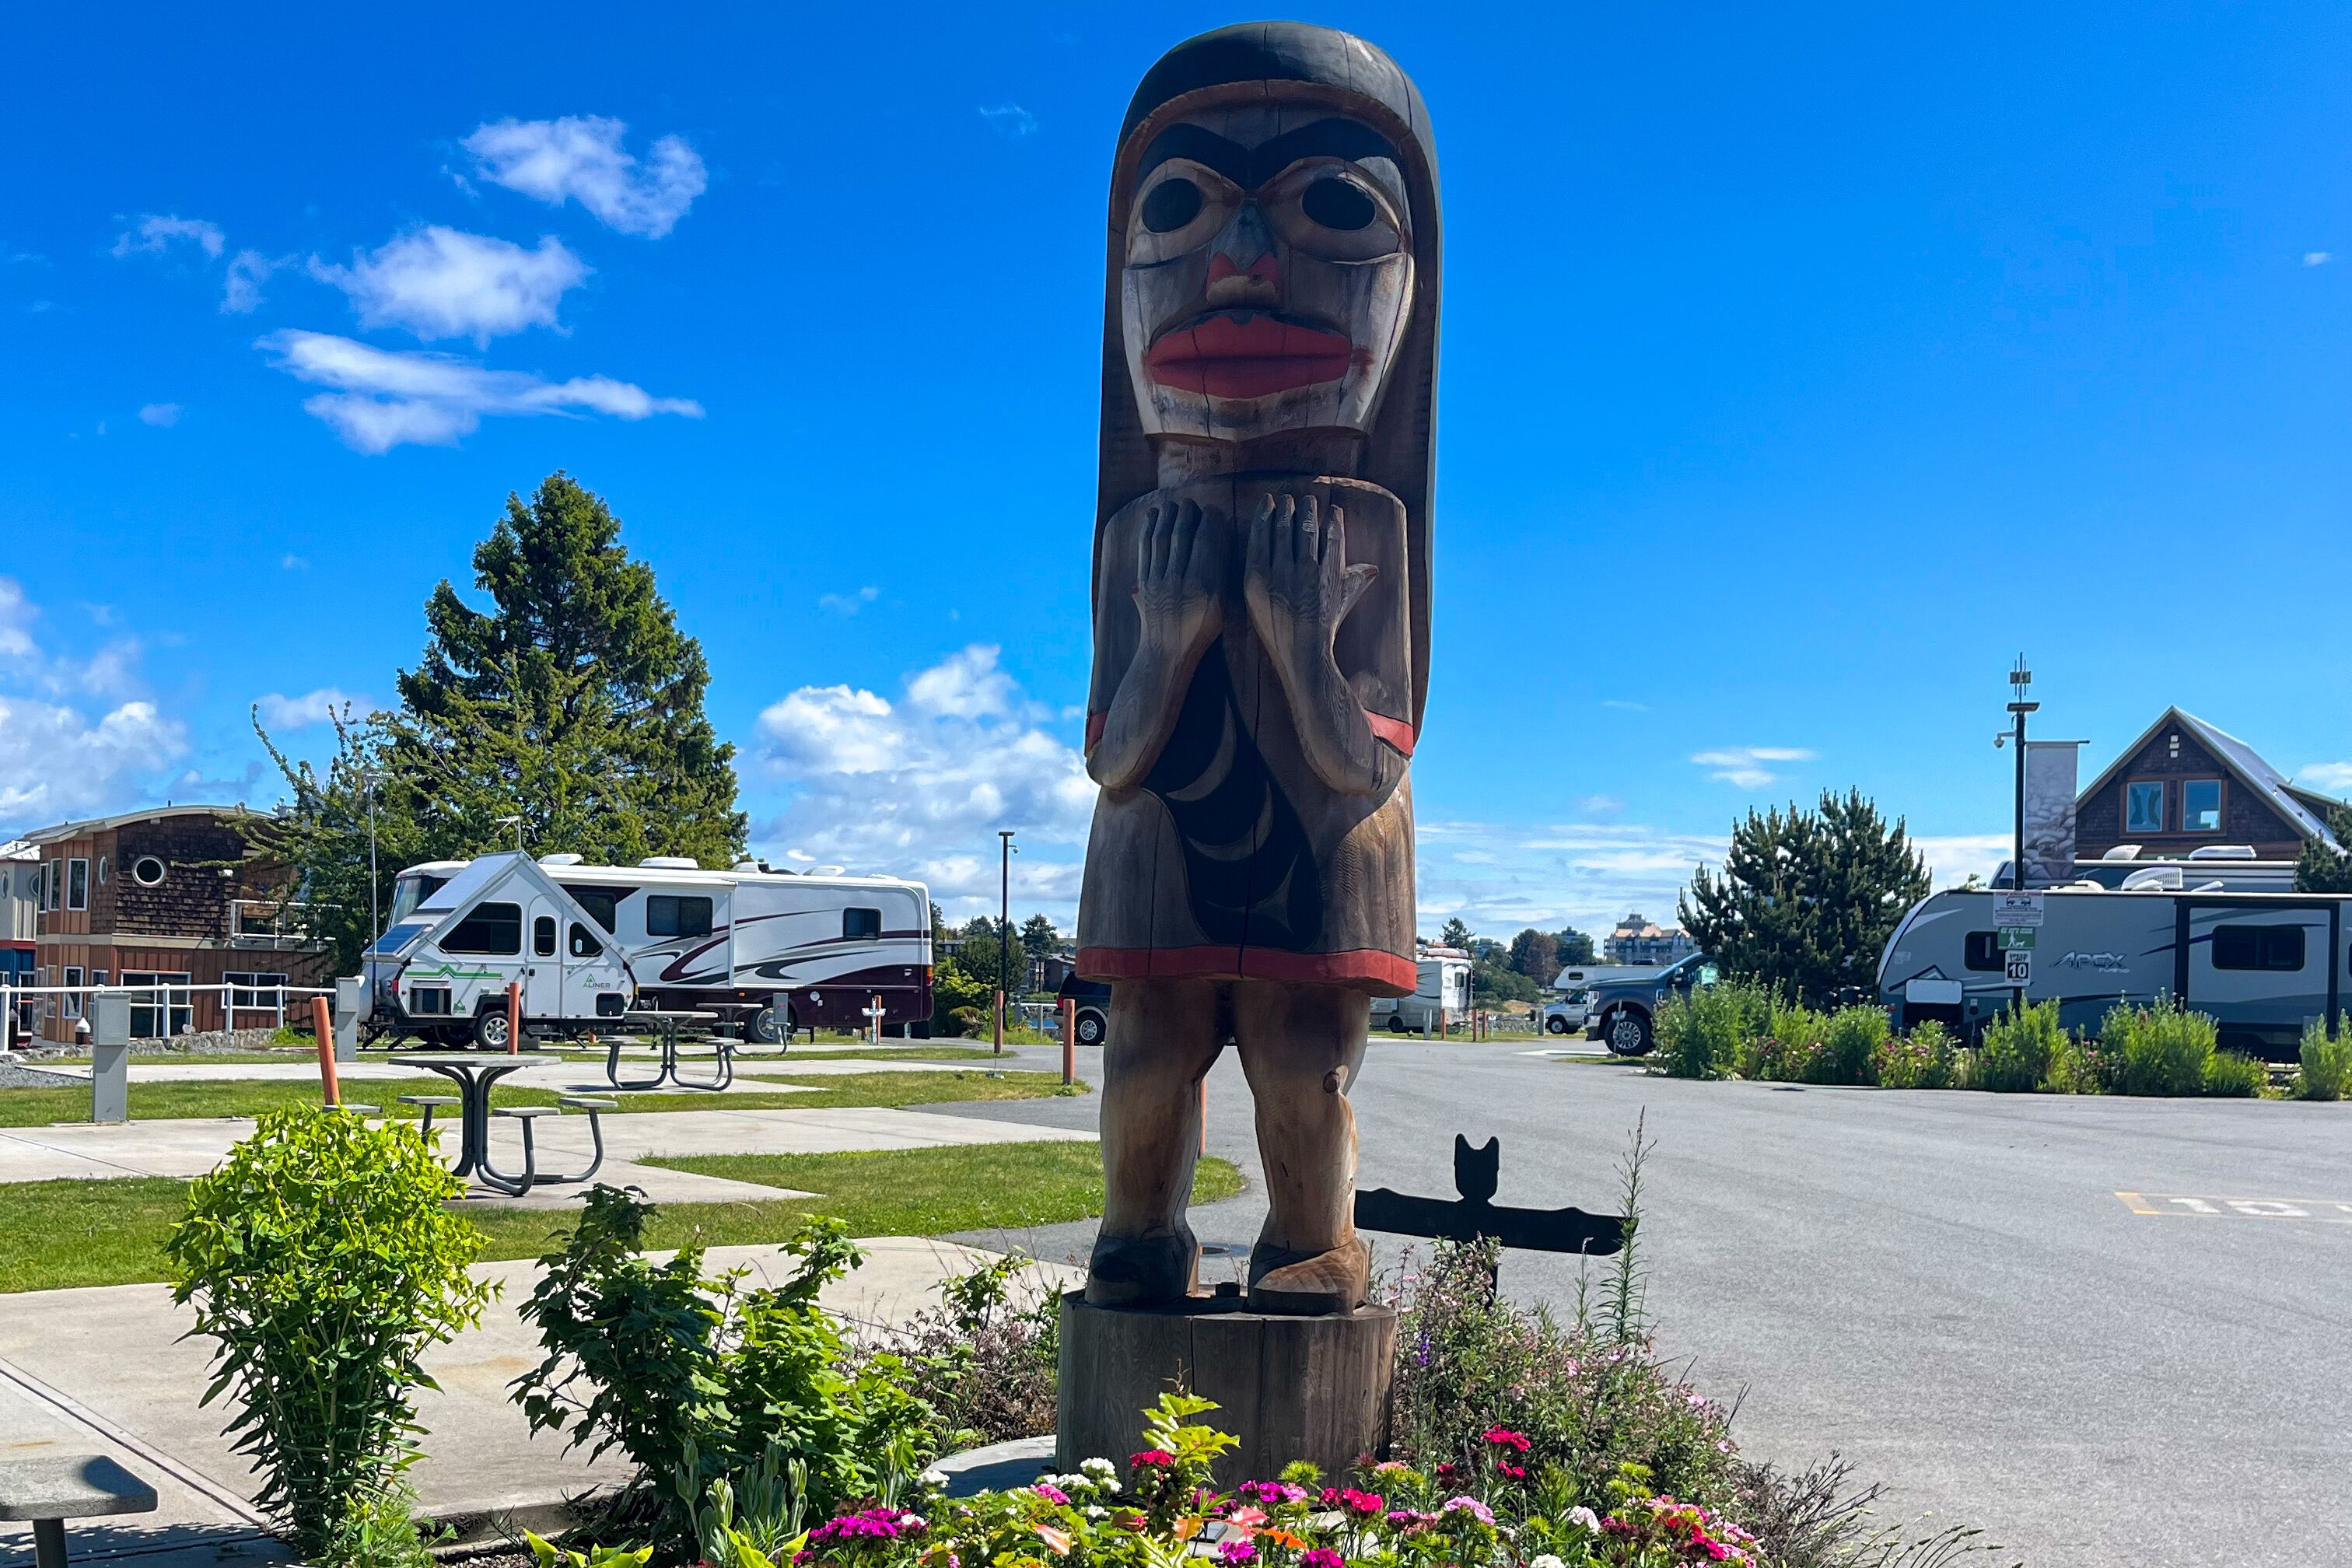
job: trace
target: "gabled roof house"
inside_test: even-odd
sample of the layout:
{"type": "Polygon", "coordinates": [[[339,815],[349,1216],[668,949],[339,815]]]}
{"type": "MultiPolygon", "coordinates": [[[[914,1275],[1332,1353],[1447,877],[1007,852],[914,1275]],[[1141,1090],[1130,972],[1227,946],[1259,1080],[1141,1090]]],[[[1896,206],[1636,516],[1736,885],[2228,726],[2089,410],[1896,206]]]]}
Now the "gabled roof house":
{"type": "Polygon", "coordinates": [[[2181,856],[2207,845],[2248,845],[2263,859],[2293,860],[2312,838],[2339,848],[2327,825],[2330,813],[2347,803],[2294,784],[2242,741],[2176,707],[2170,707],[2078,795],[2076,812],[2077,857],[2095,860],[2120,844],[2138,845],[2141,858],[2181,856]]]}

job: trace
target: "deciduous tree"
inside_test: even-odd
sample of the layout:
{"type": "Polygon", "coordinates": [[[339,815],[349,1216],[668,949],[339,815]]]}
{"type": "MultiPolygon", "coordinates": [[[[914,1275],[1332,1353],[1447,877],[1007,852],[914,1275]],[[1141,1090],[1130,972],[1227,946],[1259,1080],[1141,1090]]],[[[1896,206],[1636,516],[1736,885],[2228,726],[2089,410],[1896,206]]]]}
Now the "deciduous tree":
{"type": "Polygon", "coordinates": [[[1510,947],[1510,967],[1539,987],[1549,986],[1559,971],[1559,943],[1555,937],[1530,928],[1522,931],[1512,941],[1510,947]]]}

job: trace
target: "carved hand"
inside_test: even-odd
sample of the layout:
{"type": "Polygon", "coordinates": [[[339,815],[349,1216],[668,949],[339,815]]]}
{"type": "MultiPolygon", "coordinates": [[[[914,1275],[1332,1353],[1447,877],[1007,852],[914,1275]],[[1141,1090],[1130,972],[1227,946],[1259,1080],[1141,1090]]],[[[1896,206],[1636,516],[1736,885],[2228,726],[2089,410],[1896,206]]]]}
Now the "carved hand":
{"type": "Polygon", "coordinates": [[[1303,497],[1267,495],[1257,508],[1247,543],[1244,595],[1258,638],[1278,660],[1293,661],[1294,671],[1305,669],[1305,661],[1328,660],[1339,626],[1379,574],[1370,564],[1346,565],[1344,510],[1334,503],[1326,518],[1319,516],[1318,499],[1310,493],[1303,497]]]}
{"type": "Polygon", "coordinates": [[[1143,647],[1175,660],[1187,662],[1203,649],[1222,627],[1222,603],[1219,591],[1223,570],[1222,519],[1213,508],[1205,512],[1196,501],[1171,502],[1151,505],[1139,537],[1139,557],[1134,593],[1143,647]]]}

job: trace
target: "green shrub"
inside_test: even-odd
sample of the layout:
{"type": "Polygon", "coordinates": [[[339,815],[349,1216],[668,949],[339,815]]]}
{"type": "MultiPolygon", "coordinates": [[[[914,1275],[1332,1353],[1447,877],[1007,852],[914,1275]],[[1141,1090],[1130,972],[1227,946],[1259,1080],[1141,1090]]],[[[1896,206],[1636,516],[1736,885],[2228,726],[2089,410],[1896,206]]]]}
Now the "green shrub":
{"type": "Polygon", "coordinates": [[[1822,1048],[1814,1055],[1809,1082],[1835,1085],[1858,1085],[1871,1082],[1874,1058],[1892,1033],[1885,1008],[1872,1005],[1856,1005],[1839,1009],[1828,1018],[1822,1036],[1822,1048]]]}
{"type": "Polygon", "coordinates": [[[2119,1092],[2148,1096],[2188,1096],[2205,1092],[2208,1068],[2216,1048],[2216,1021],[2205,1015],[2181,1009],[2168,995],[2161,995],[2151,1006],[2137,1008],[2120,1004],[2107,1014],[2100,1031],[2103,1047],[2120,1058],[2119,1092]]]}
{"type": "Polygon", "coordinates": [[[373,1528],[398,1493],[400,1474],[415,1458],[413,1390],[435,1385],[418,1363],[423,1351],[478,1321],[490,1289],[467,1272],[483,1246],[476,1226],[444,1205],[463,1192],[411,1123],[368,1125],[355,1114],[299,1105],[267,1113],[215,1172],[190,1184],[187,1212],[164,1242],[177,1303],[195,1308],[195,1333],[215,1340],[216,1380],[203,1402],[229,1391],[242,1407],[227,1429],[263,1477],[257,1501],[284,1517],[298,1552],[325,1556],[356,1527],[373,1528]]]}
{"type": "Polygon", "coordinates": [[[2202,1091],[2208,1095],[2221,1097],[2260,1098],[2269,1086],[2267,1067],[2261,1061],[2235,1052],[2217,1051],[2207,1059],[2203,1072],[2202,1091]]]}
{"type": "Polygon", "coordinates": [[[1774,998],[1762,1028],[1752,1033],[1744,1042],[1738,1061],[1740,1076],[1754,1081],[1815,1081],[1815,1058],[1824,1049],[1829,1016],[1799,1004],[1774,998]]]}
{"type": "Polygon", "coordinates": [[[1714,986],[1696,988],[1687,998],[1674,998],[1660,1007],[1654,1023],[1659,1049],[1656,1069],[1669,1076],[1696,1079],[1717,1078],[1737,1069],[1746,1039],[1765,1027],[1771,1009],[1771,994],[1755,985],[1727,981],[1714,986]]]}
{"type": "Polygon", "coordinates": [[[961,1447],[1053,1433],[1056,1418],[1059,1291],[1049,1287],[1033,1290],[1026,1304],[1016,1301],[1013,1283],[1033,1260],[1005,1254],[969,1274],[950,1278],[940,1288],[942,1305],[918,1313],[898,1340],[913,1372],[913,1388],[933,1409],[946,1443],[961,1447]]]}
{"type": "Polygon", "coordinates": [[[1884,1087],[1900,1089],[1944,1089],[1954,1087],[1956,1044],[1949,1031],[1939,1021],[1928,1020],[1915,1026],[1907,1037],[1889,1033],[1873,1048],[1872,1079],[1884,1087]]]}
{"type": "Polygon", "coordinates": [[[1996,1092],[2035,1092],[2044,1088],[2053,1058],[2063,1048],[2064,1032],[2060,1026],[2056,1002],[2029,1005],[2022,1013],[2005,1012],[1986,1025],[1974,1065],[1974,1087],[1996,1092]]]}
{"type": "Polygon", "coordinates": [[[798,1267],[781,1286],[747,1290],[742,1268],[705,1279],[700,1247],[688,1247],[661,1265],[642,1256],[644,1228],[654,1206],[602,1184],[591,1188],[582,1217],[563,1243],[540,1259],[543,1276],[520,1314],[538,1330],[548,1357],[512,1385],[533,1430],[556,1429],[595,1456],[616,1447],[636,1465],[636,1477],[616,1502],[615,1517],[649,1534],[667,1561],[696,1548],[695,1515],[715,1480],[799,1460],[807,1468],[805,1503],[814,1514],[892,1489],[895,1477],[919,1471],[935,1449],[931,1412],[908,1391],[909,1371],[898,1356],[877,1353],[852,1365],[839,1328],[816,1302],[819,1290],[864,1259],[839,1219],[814,1216],[785,1249],[798,1267]]]}
{"type": "Polygon", "coordinates": [[[2331,1037],[2325,1020],[2315,1020],[2306,1026],[2300,1045],[2300,1068],[2295,1090],[2301,1098],[2321,1100],[2337,1100],[2352,1090],[2352,1026],[2347,1026],[2331,1037]]]}

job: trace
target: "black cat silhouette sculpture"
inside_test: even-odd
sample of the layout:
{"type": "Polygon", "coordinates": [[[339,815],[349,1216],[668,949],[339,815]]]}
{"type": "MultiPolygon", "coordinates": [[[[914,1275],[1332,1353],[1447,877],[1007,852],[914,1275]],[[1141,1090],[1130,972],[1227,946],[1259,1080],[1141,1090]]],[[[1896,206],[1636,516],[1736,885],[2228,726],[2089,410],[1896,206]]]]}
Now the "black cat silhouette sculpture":
{"type": "Polygon", "coordinates": [[[1385,1188],[1356,1193],[1353,1222],[1360,1229],[1460,1241],[1492,1238],[1507,1248],[1606,1256],[1617,1252],[1623,1244],[1624,1220],[1620,1216],[1592,1215],[1575,1207],[1544,1210],[1498,1206],[1492,1202],[1499,1182],[1499,1139],[1493,1138],[1475,1148],[1458,1133],[1454,1152],[1457,1201],[1404,1195],[1385,1188]]]}

